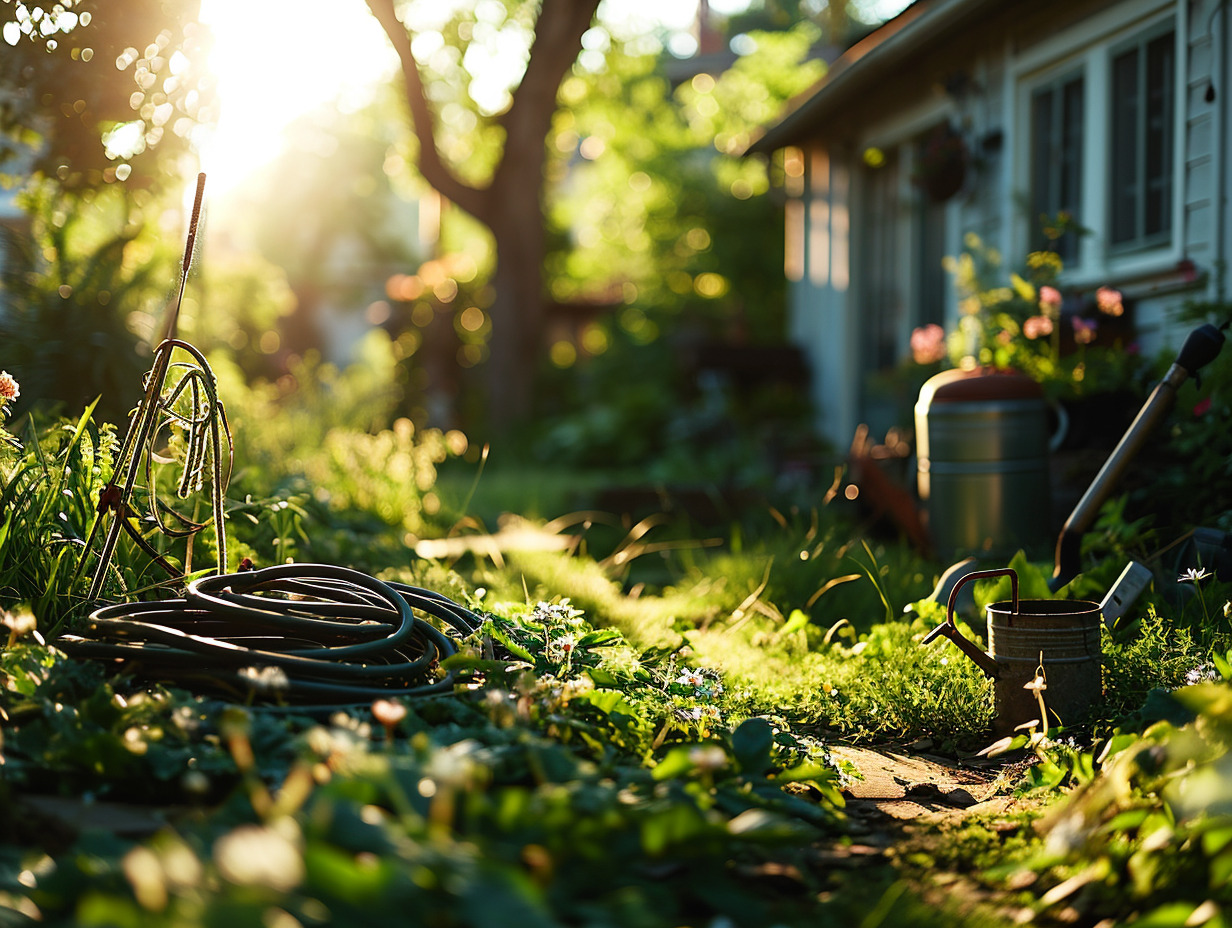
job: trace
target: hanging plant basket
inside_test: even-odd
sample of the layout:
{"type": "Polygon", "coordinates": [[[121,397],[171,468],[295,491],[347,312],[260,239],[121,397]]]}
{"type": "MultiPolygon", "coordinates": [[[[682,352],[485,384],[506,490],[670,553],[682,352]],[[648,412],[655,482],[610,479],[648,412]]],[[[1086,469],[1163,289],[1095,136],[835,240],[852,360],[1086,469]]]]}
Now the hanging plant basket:
{"type": "Polygon", "coordinates": [[[933,130],[924,142],[918,157],[912,179],[933,202],[944,202],[959,192],[965,183],[968,160],[968,150],[961,133],[950,124],[946,122],[933,130]]]}

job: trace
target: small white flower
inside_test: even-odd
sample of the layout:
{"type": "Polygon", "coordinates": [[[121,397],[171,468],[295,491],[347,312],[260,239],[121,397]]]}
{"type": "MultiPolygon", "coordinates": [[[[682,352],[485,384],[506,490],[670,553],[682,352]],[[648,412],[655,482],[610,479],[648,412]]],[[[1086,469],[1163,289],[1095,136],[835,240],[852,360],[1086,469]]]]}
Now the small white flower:
{"type": "Polygon", "coordinates": [[[727,765],[727,756],[725,751],[717,745],[696,745],[689,750],[689,759],[697,769],[706,772],[710,772],[722,769],[727,765]]]}
{"type": "Polygon", "coordinates": [[[1194,685],[1204,682],[1215,681],[1219,679],[1219,675],[1211,664],[1204,663],[1195,668],[1190,669],[1185,676],[1185,685],[1194,685]]]}
{"type": "Polygon", "coordinates": [[[405,718],[407,711],[405,704],[394,700],[378,699],[372,703],[372,713],[377,722],[390,732],[405,718]]]}
{"type": "Polygon", "coordinates": [[[572,680],[566,682],[561,689],[561,695],[566,701],[572,698],[585,695],[593,691],[595,687],[592,679],[588,676],[584,675],[576,679],[572,680]]]}
{"type": "Polygon", "coordinates": [[[296,842],[276,828],[254,825],[241,825],[216,841],[214,845],[214,857],[219,873],[230,882],[241,885],[264,886],[278,892],[290,892],[304,879],[304,866],[302,856],[296,842]]]}
{"type": "Polygon", "coordinates": [[[556,603],[538,602],[533,611],[533,618],[541,622],[562,623],[572,625],[577,624],[583,614],[582,610],[572,607],[567,597],[556,603]]]}
{"type": "Polygon", "coordinates": [[[280,666],[266,666],[264,667],[246,667],[239,670],[239,676],[244,679],[254,692],[265,695],[284,692],[290,688],[290,678],[280,666]]]}
{"type": "Polygon", "coordinates": [[[1206,579],[1213,574],[1205,568],[1187,568],[1178,578],[1178,582],[1195,583],[1206,579]]]}
{"type": "Polygon", "coordinates": [[[700,688],[704,686],[706,682],[705,678],[700,672],[692,670],[683,670],[676,682],[679,684],[696,688],[700,688]]]}
{"type": "Polygon", "coordinates": [[[3,611],[0,622],[10,630],[9,647],[13,644],[18,637],[36,631],[37,627],[37,622],[33,614],[27,608],[20,608],[15,612],[3,611]]]}
{"type": "Polygon", "coordinates": [[[428,761],[425,771],[430,779],[437,784],[452,787],[465,786],[477,767],[476,755],[480,748],[478,743],[470,738],[444,747],[434,752],[428,761]]]}
{"type": "Polygon", "coordinates": [[[562,661],[569,657],[577,646],[575,637],[571,635],[564,635],[551,640],[544,651],[549,660],[558,661],[562,661]]]}

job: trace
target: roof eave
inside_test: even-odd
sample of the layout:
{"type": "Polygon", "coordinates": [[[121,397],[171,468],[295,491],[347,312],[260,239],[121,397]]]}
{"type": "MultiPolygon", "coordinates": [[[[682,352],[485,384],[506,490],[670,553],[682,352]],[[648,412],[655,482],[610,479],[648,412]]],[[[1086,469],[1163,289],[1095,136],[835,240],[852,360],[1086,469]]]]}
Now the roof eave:
{"type": "Polygon", "coordinates": [[[820,81],[793,101],[787,114],[753,141],[746,150],[745,154],[767,154],[792,144],[812,133],[808,131],[840,105],[873,83],[908,57],[947,37],[971,15],[998,4],[1001,0],[917,0],[912,5],[841,55],[820,81]]]}

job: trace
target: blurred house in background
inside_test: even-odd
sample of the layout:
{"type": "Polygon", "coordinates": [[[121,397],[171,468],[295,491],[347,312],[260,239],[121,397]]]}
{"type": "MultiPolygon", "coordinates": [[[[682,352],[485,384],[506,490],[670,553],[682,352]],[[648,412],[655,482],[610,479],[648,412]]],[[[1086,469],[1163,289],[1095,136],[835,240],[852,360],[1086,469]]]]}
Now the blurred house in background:
{"type": "Polygon", "coordinates": [[[1222,0],[1073,0],[1064,4],[994,0],[919,0],[838,58],[825,76],[749,149],[756,154],[782,153],[787,208],[786,273],[791,283],[791,334],[809,357],[820,432],[844,448],[860,423],[869,423],[874,434],[903,419],[902,400],[884,389],[885,373],[909,357],[912,329],[931,322],[952,326],[958,304],[941,261],[962,251],[965,234],[975,233],[1012,266],[1043,245],[1040,216],[1068,212],[1088,234],[1063,236],[1055,245],[1066,263],[1061,284],[1072,291],[1116,286],[1134,306],[1134,336],[1145,354],[1178,344],[1186,328],[1174,319],[1181,302],[1222,298],[1222,270],[1231,254],[1226,196],[1229,167],[1228,117],[1232,107],[1228,60],[1232,23],[1222,0]]]}

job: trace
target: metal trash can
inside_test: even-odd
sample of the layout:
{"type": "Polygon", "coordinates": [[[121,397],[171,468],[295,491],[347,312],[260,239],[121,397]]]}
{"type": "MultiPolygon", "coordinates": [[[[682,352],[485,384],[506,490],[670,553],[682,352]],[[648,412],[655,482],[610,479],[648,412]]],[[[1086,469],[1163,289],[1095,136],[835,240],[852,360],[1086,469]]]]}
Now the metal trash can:
{"type": "Polygon", "coordinates": [[[915,409],[916,441],[919,496],[924,503],[936,555],[944,559],[959,555],[1008,555],[1046,543],[1050,531],[1051,505],[1048,459],[1049,436],[1048,410],[1040,385],[1022,373],[988,368],[948,370],[932,377],[922,386],[915,409]]]}

